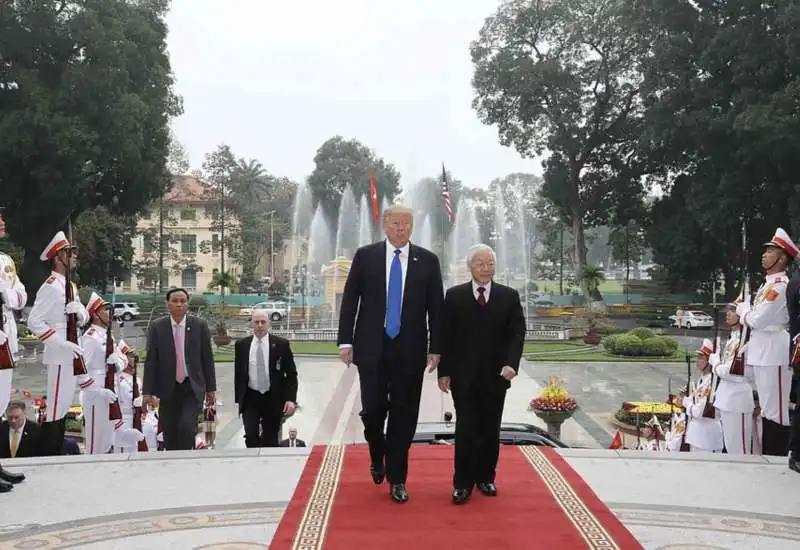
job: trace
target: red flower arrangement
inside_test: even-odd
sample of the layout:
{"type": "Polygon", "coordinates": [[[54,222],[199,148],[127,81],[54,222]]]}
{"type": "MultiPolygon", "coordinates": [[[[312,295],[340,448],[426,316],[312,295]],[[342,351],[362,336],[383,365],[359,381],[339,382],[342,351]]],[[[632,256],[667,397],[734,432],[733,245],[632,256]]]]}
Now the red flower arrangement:
{"type": "Polygon", "coordinates": [[[578,406],[576,401],[567,391],[563,386],[557,377],[551,377],[539,396],[532,399],[529,403],[530,409],[552,412],[570,412],[575,410],[578,406]]]}

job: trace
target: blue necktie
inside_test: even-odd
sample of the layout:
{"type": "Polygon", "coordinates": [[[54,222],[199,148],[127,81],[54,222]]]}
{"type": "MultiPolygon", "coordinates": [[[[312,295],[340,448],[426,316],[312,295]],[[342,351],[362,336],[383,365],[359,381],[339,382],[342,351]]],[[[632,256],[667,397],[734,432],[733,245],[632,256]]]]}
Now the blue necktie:
{"type": "Polygon", "coordinates": [[[399,257],[401,250],[395,250],[393,260],[391,264],[387,296],[387,302],[386,333],[389,338],[394,339],[400,333],[402,301],[402,272],[401,263],[399,257]]]}

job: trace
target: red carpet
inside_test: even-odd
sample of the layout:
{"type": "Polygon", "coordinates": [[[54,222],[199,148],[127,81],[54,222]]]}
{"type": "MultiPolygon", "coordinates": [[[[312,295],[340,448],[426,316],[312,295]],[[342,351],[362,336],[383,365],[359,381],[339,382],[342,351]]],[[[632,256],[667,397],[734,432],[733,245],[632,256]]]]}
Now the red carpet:
{"type": "Polygon", "coordinates": [[[499,497],[488,498],[475,491],[470,501],[461,507],[451,504],[453,448],[445,446],[418,446],[411,449],[409,483],[410,501],[402,506],[391,502],[386,484],[375,486],[368,475],[368,451],[366,445],[314,448],[292,499],[283,517],[270,547],[275,550],[304,549],[346,550],[359,549],[397,550],[446,549],[523,549],[539,548],[551,550],[603,549],[638,550],[643,548],[572,468],[553,449],[533,447],[502,447],[497,478],[499,497]]]}

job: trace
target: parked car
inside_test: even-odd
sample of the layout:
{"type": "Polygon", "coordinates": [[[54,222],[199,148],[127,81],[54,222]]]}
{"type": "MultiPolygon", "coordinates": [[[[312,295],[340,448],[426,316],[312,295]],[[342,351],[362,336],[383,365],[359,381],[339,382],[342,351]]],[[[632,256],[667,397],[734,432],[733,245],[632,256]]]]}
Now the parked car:
{"type": "MultiPolygon", "coordinates": [[[[702,311],[685,311],[683,314],[683,327],[688,329],[697,328],[712,328],[714,325],[713,317],[702,311]]],[[[672,327],[678,327],[677,317],[674,314],[669,317],[672,327]]]]}
{"type": "Polygon", "coordinates": [[[118,302],[114,304],[114,318],[123,320],[124,321],[130,321],[139,318],[140,314],[137,303],[127,302],[118,302]]]}
{"type": "MultiPolygon", "coordinates": [[[[506,445],[531,445],[561,448],[569,448],[566,444],[551,435],[545,430],[533,425],[522,423],[502,422],[500,433],[500,443],[506,445]]],[[[425,444],[455,444],[455,421],[450,422],[423,422],[418,424],[412,443],[425,444]]]]}
{"type": "Polygon", "coordinates": [[[241,308],[238,315],[251,317],[253,311],[258,310],[264,310],[269,314],[270,318],[274,323],[282,320],[288,315],[289,307],[287,303],[283,302],[261,302],[251,307],[241,308]]]}

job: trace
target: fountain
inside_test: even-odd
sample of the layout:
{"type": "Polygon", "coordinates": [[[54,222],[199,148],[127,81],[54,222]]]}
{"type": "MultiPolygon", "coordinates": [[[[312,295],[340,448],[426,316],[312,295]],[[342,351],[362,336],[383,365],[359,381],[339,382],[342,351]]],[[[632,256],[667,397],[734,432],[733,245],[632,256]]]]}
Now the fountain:
{"type": "Polygon", "coordinates": [[[470,247],[480,242],[480,232],[475,209],[473,206],[461,203],[455,216],[454,225],[450,235],[447,248],[449,256],[447,260],[450,268],[446,286],[452,286],[469,280],[469,274],[465,263],[467,252],[470,247]]]}
{"type": "Polygon", "coordinates": [[[430,214],[425,214],[419,229],[419,238],[414,240],[418,245],[429,250],[433,250],[433,231],[431,223],[431,218],[430,214]]]}
{"type": "Polygon", "coordinates": [[[372,226],[373,222],[371,209],[368,203],[367,196],[366,194],[361,196],[359,211],[358,247],[364,246],[373,242],[372,231],[372,226]]]}
{"type": "Polygon", "coordinates": [[[505,201],[502,189],[497,185],[494,190],[494,223],[492,236],[495,246],[495,252],[497,256],[496,269],[496,277],[500,278],[508,286],[509,266],[508,249],[507,218],[505,201]]]}

